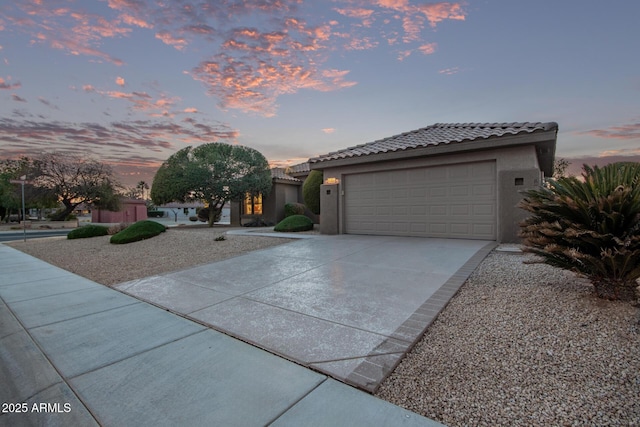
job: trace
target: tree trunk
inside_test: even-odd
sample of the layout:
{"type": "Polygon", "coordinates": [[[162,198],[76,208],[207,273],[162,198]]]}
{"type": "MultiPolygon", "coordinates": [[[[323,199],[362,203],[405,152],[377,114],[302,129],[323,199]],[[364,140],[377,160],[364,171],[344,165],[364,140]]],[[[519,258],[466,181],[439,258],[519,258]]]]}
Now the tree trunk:
{"type": "Polygon", "coordinates": [[[52,221],[64,221],[73,211],[73,210],[77,205],[78,204],[73,204],[67,200],[63,200],[63,205],[66,206],[64,210],[59,212],[52,216],[52,221]]]}

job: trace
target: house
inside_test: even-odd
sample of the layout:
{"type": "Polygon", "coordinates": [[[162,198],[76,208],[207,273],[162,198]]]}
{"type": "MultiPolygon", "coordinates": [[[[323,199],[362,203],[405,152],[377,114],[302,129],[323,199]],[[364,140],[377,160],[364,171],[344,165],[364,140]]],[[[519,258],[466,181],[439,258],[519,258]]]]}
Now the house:
{"type": "MultiPolygon", "coordinates": [[[[285,168],[277,167],[271,169],[272,181],[273,185],[270,193],[266,196],[260,195],[253,196],[248,195],[242,202],[231,202],[231,225],[246,225],[252,223],[267,225],[275,225],[285,217],[284,206],[288,203],[303,203],[302,186],[310,171],[308,162],[285,168]]],[[[317,222],[317,217],[311,212],[305,213],[317,222]]]]}
{"type": "Polygon", "coordinates": [[[516,206],[522,196],[521,191],[542,185],[544,176],[552,176],[558,126],[556,122],[544,123],[473,123],[437,124],[309,159],[310,170],[323,170],[324,182],[321,188],[321,232],[325,234],[366,234],[495,240],[499,242],[518,242],[518,223],[528,215],[516,206]]]}
{"type": "MultiPolygon", "coordinates": [[[[177,222],[184,223],[188,221],[193,222],[192,218],[197,217],[199,209],[204,208],[205,204],[199,201],[192,202],[173,202],[154,207],[157,212],[162,212],[162,218],[166,218],[172,221],[177,222]]],[[[230,209],[228,204],[225,204],[222,208],[220,219],[215,224],[229,224],[230,220],[230,209]]]]}

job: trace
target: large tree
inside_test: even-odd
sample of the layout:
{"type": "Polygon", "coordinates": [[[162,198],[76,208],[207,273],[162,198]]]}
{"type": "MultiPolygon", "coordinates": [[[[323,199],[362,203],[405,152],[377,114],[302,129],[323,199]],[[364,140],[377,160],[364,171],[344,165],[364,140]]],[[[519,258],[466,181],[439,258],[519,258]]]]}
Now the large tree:
{"type": "Polygon", "coordinates": [[[21,176],[26,175],[29,169],[31,163],[28,158],[24,157],[20,159],[6,159],[0,160],[0,219],[7,220],[12,211],[19,212],[21,205],[21,198],[19,186],[10,182],[13,179],[17,179],[21,176]]]}
{"type": "Polygon", "coordinates": [[[83,203],[106,209],[115,210],[119,209],[119,197],[117,193],[118,185],[114,179],[112,169],[107,165],[92,159],[76,155],[57,153],[46,153],[34,160],[34,181],[37,186],[45,188],[55,194],[64,207],[54,215],[53,220],[63,220],[69,216],[77,206],[83,203]]]}
{"type": "Polygon", "coordinates": [[[194,147],[186,147],[168,158],[160,167],[154,178],[151,190],[151,197],[154,204],[160,205],[175,201],[201,200],[209,206],[209,226],[212,226],[217,216],[226,202],[244,198],[246,194],[256,195],[262,193],[265,197],[270,192],[272,183],[270,169],[266,158],[256,150],[245,146],[220,143],[211,143],[194,147]]]}

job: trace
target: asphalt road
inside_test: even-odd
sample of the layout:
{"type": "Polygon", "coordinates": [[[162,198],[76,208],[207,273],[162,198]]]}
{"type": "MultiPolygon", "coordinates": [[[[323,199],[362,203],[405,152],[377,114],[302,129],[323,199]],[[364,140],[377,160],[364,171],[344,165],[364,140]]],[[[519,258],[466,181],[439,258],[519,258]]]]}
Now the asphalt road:
{"type": "MultiPolygon", "coordinates": [[[[60,236],[66,236],[72,229],[44,230],[26,230],[26,238],[29,239],[49,237],[60,236]]],[[[14,241],[19,240],[23,240],[24,236],[24,232],[22,230],[18,231],[11,230],[13,231],[0,232],[0,242],[14,241]]]]}

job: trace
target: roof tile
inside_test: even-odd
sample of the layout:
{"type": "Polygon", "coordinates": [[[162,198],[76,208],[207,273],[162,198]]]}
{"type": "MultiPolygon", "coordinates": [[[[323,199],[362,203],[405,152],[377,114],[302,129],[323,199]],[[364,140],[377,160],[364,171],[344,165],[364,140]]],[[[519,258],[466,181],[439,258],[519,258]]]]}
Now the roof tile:
{"type": "Polygon", "coordinates": [[[407,132],[365,144],[358,145],[309,159],[309,163],[316,163],[325,161],[349,158],[389,152],[419,148],[444,144],[459,143],[502,136],[506,134],[516,135],[522,133],[530,133],[541,130],[545,131],[557,129],[557,123],[553,122],[544,123],[540,122],[513,122],[509,123],[439,123],[423,128],[407,132]]]}

